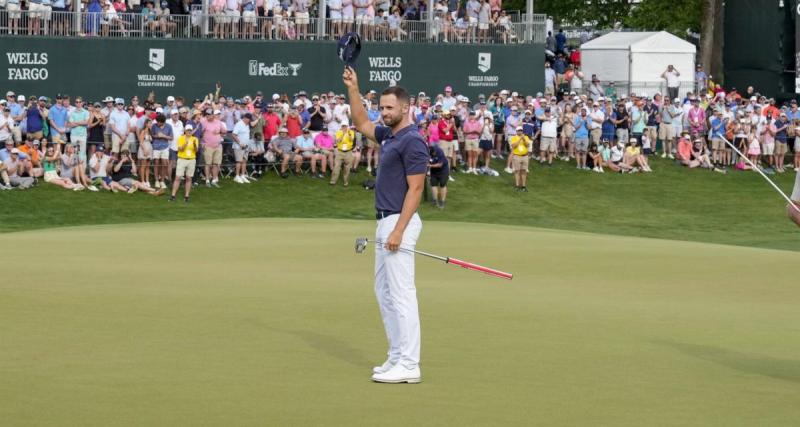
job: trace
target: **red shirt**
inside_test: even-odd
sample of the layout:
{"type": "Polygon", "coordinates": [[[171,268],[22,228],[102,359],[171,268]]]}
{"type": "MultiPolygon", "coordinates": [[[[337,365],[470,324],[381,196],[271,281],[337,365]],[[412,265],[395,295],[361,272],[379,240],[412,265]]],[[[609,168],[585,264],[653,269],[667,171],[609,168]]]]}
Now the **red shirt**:
{"type": "Polygon", "coordinates": [[[570,62],[576,66],[574,67],[578,67],[580,66],[581,58],[580,51],[578,50],[574,50],[570,55],[570,62]]]}
{"type": "Polygon", "coordinates": [[[276,135],[281,124],[281,120],[279,116],[273,112],[267,112],[263,113],[263,116],[265,123],[263,130],[265,141],[270,141],[274,135],[276,135]]]}
{"type": "Polygon", "coordinates": [[[449,120],[441,119],[438,124],[439,134],[439,140],[452,141],[454,138],[454,129],[449,120]]]}
{"type": "Polygon", "coordinates": [[[298,115],[286,115],[286,125],[288,132],[288,136],[292,138],[296,138],[302,134],[301,125],[301,117],[298,115]]]}

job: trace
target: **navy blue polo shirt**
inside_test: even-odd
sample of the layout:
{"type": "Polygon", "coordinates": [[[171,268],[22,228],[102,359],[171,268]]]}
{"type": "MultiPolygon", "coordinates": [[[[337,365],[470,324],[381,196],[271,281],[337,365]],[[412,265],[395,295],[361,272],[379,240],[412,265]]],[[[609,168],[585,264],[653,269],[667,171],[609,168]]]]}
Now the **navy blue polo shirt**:
{"type": "Polygon", "coordinates": [[[403,204],[408,188],[406,177],[410,175],[426,174],[430,158],[428,148],[416,125],[409,125],[393,135],[390,128],[383,126],[375,126],[376,143],[380,144],[380,160],[375,188],[375,207],[377,211],[401,212],[403,204]]]}
{"type": "Polygon", "coordinates": [[[442,149],[437,145],[433,145],[429,148],[431,148],[432,154],[430,154],[430,165],[442,163],[442,166],[437,168],[431,167],[431,173],[435,174],[444,171],[449,171],[449,163],[442,149]]]}

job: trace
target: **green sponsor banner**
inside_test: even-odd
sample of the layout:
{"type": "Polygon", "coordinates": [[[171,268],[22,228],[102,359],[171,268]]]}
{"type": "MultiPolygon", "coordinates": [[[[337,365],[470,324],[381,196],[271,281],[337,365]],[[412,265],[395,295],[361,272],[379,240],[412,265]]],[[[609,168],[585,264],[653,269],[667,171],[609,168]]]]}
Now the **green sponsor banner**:
{"type": "MultiPolygon", "coordinates": [[[[181,95],[187,98],[203,97],[214,90],[216,81],[223,85],[223,94],[238,96],[260,90],[268,95],[277,92],[291,95],[299,90],[344,92],[341,76],[343,65],[336,55],[336,44],[331,42],[214,41],[210,40],[64,39],[3,37],[0,46],[4,88],[21,94],[53,96],[62,93],[97,100],[106,96],[144,97],[152,90],[159,100],[169,95],[181,95]]],[[[457,92],[472,97],[506,89],[529,93],[543,90],[543,45],[447,45],[399,43],[365,43],[358,61],[357,69],[362,90],[380,90],[396,83],[413,92],[441,93],[448,84],[457,92]]]]}

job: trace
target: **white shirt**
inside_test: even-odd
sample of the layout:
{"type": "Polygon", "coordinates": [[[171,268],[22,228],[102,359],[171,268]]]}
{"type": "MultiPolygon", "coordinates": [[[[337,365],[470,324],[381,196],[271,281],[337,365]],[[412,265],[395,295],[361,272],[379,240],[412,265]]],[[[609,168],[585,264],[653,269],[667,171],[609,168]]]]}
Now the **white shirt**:
{"type": "Polygon", "coordinates": [[[672,72],[668,71],[665,73],[665,77],[667,81],[667,86],[670,87],[679,87],[679,77],[676,71],[673,70],[672,72]]]}
{"type": "Polygon", "coordinates": [[[8,139],[10,135],[10,130],[4,127],[7,124],[9,128],[13,127],[14,122],[10,115],[6,118],[4,114],[0,112],[0,141],[4,141],[8,139]]]}
{"type": "Polygon", "coordinates": [[[596,129],[601,128],[603,120],[605,122],[605,115],[603,111],[598,109],[594,110],[590,113],[590,118],[592,119],[589,123],[589,129],[596,129]]]}
{"type": "Polygon", "coordinates": [[[557,137],[557,133],[558,123],[557,118],[551,114],[550,118],[548,120],[545,115],[545,120],[542,120],[541,125],[541,136],[544,137],[553,137],[553,138],[557,137]]]}
{"type": "Polygon", "coordinates": [[[174,151],[177,151],[178,145],[178,140],[180,136],[184,134],[184,127],[183,123],[179,120],[173,121],[171,118],[165,121],[172,127],[173,135],[172,141],[170,141],[169,148],[174,151]]]}
{"type": "Polygon", "coordinates": [[[233,129],[233,134],[235,134],[239,141],[237,145],[242,149],[246,148],[250,142],[250,129],[249,125],[245,124],[243,120],[239,120],[235,125],[233,129]]]}
{"type": "Polygon", "coordinates": [[[333,118],[336,123],[340,126],[348,126],[349,124],[350,108],[348,104],[337,104],[333,109],[333,118]]]}
{"type": "Polygon", "coordinates": [[[620,148],[619,145],[616,145],[611,148],[611,157],[610,157],[612,162],[618,162],[622,160],[624,155],[624,148],[620,148]]]}
{"type": "Polygon", "coordinates": [[[111,156],[103,155],[99,161],[96,155],[92,155],[89,161],[90,173],[90,178],[105,177],[107,176],[107,166],[111,156]],[[94,167],[99,163],[101,168],[96,172],[94,171],[94,167]]]}

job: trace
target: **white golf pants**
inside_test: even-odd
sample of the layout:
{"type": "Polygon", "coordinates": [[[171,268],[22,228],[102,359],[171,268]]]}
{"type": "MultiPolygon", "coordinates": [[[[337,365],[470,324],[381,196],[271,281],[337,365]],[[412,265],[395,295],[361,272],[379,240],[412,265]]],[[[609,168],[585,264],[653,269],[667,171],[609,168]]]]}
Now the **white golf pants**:
{"type": "MultiPolygon", "coordinates": [[[[420,354],[420,325],[415,283],[414,253],[399,250],[394,252],[385,249],[383,244],[375,243],[375,291],[387,337],[389,346],[388,354],[389,360],[401,363],[408,368],[414,368],[419,364],[420,354]]],[[[403,248],[414,249],[422,228],[422,221],[415,212],[404,232],[401,245],[403,248]]],[[[378,221],[376,235],[376,242],[385,242],[389,235],[393,230],[399,218],[399,214],[386,217],[378,221]]]]}
{"type": "Polygon", "coordinates": [[[800,201],[800,172],[799,170],[796,174],[796,179],[791,198],[794,201],[800,201]]]}

